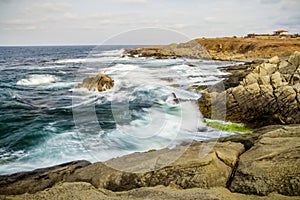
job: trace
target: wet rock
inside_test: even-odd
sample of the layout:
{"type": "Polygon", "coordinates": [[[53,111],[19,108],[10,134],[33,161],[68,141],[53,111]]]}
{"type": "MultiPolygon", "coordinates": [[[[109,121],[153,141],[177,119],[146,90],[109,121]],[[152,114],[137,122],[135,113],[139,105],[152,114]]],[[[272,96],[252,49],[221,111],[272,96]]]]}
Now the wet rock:
{"type": "Polygon", "coordinates": [[[112,78],[106,75],[100,73],[95,76],[89,76],[83,80],[83,82],[77,85],[76,88],[86,88],[90,90],[98,90],[99,92],[104,91],[108,89],[111,89],[114,85],[114,80],[112,80],[112,78]]]}

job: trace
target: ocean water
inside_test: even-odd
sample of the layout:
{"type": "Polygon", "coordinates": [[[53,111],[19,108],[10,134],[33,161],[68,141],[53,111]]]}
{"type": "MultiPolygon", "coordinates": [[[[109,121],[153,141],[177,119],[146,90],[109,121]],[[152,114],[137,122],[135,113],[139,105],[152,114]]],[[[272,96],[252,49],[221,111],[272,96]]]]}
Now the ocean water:
{"type": "Polygon", "coordinates": [[[194,85],[213,85],[220,82],[222,73],[218,67],[230,64],[226,62],[178,58],[174,59],[134,58],[122,56],[124,49],[133,47],[131,46],[49,46],[47,47],[0,47],[0,174],[6,174],[49,166],[79,159],[85,159],[92,162],[101,161],[135,152],[147,151],[151,149],[172,148],[181,143],[203,140],[233,134],[229,132],[222,132],[205,126],[202,122],[202,117],[198,109],[196,101],[201,95],[201,91],[188,89],[194,85]],[[88,76],[97,74],[99,71],[112,77],[116,81],[113,89],[101,93],[84,89],[75,89],[75,86],[88,76]],[[174,103],[173,92],[181,102],[178,104],[174,103]]]}

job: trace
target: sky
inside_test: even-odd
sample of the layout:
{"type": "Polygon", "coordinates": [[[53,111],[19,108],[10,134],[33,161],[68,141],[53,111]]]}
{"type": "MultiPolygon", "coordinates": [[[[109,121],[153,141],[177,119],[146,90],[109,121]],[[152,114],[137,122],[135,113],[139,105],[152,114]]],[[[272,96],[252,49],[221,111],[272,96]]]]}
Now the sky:
{"type": "Polygon", "coordinates": [[[300,33],[300,0],[0,0],[0,45],[73,45],[126,44],[166,44],[174,42],[183,42],[191,39],[205,37],[244,36],[249,33],[270,33],[278,29],[285,29],[292,33],[300,33]]]}

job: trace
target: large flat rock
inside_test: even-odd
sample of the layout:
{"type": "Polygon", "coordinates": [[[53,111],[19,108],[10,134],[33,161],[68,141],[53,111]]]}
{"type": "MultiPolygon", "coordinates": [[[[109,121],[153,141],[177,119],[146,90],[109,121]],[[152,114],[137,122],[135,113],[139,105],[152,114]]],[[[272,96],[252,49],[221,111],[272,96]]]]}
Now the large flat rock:
{"type": "Polygon", "coordinates": [[[137,153],[111,160],[105,163],[96,163],[78,170],[68,177],[67,181],[73,182],[82,181],[90,182],[94,186],[98,188],[103,188],[114,191],[122,191],[142,187],[146,187],[159,185],[163,185],[167,186],[171,184],[175,184],[182,188],[194,188],[192,187],[204,188],[217,187],[215,186],[225,187],[231,176],[233,170],[240,154],[244,153],[244,146],[240,143],[229,142],[220,143],[202,143],[200,142],[194,143],[187,148],[183,146],[170,150],[165,149],[157,151],[151,151],[144,153],[137,153]],[[176,157],[183,148],[184,151],[180,157],[176,157]],[[207,151],[204,149],[212,147],[207,151]],[[169,161],[172,161],[165,166],[169,161]]]}
{"type": "Polygon", "coordinates": [[[284,126],[278,129],[268,131],[262,135],[253,147],[240,156],[240,160],[237,169],[230,186],[230,190],[237,192],[248,194],[266,195],[272,192],[277,192],[284,195],[300,196],[300,161],[299,157],[300,153],[300,125],[293,126],[284,126]]]}

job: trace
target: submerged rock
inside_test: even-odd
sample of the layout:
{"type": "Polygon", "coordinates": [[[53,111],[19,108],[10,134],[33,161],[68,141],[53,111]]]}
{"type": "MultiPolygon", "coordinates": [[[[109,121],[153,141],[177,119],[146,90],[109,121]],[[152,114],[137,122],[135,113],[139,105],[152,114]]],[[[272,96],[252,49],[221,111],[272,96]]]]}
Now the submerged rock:
{"type": "Polygon", "coordinates": [[[99,91],[99,92],[104,91],[108,89],[111,89],[114,85],[114,80],[110,77],[106,75],[100,73],[95,76],[89,76],[83,80],[83,82],[77,85],[76,88],[86,88],[90,90],[91,90],[95,89],[99,91]]]}
{"type": "MultiPolygon", "coordinates": [[[[230,85],[234,87],[227,87],[226,94],[226,120],[230,121],[246,123],[249,127],[260,127],[265,125],[278,124],[293,124],[300,123],[300,106],[298,86],[300,83],[300,65],[299,67],[300,52],[294,52],[287,61],[283,60],[278,62],[277,58],[273,58],[266,62],[260,64],[247,66],[248,73],[243,74],[244,77],[239,79],[239,82],[233,79],[233,83],[229,84],[225,80],[225,85],[230,85]]],[[[200,110],[205,117],[210,118],[212,111],[212,105],[216,105],[221,104],[219,96],[224,95],[223,93],[205,91],[202,96],[198,101],[200,110]]]]}

